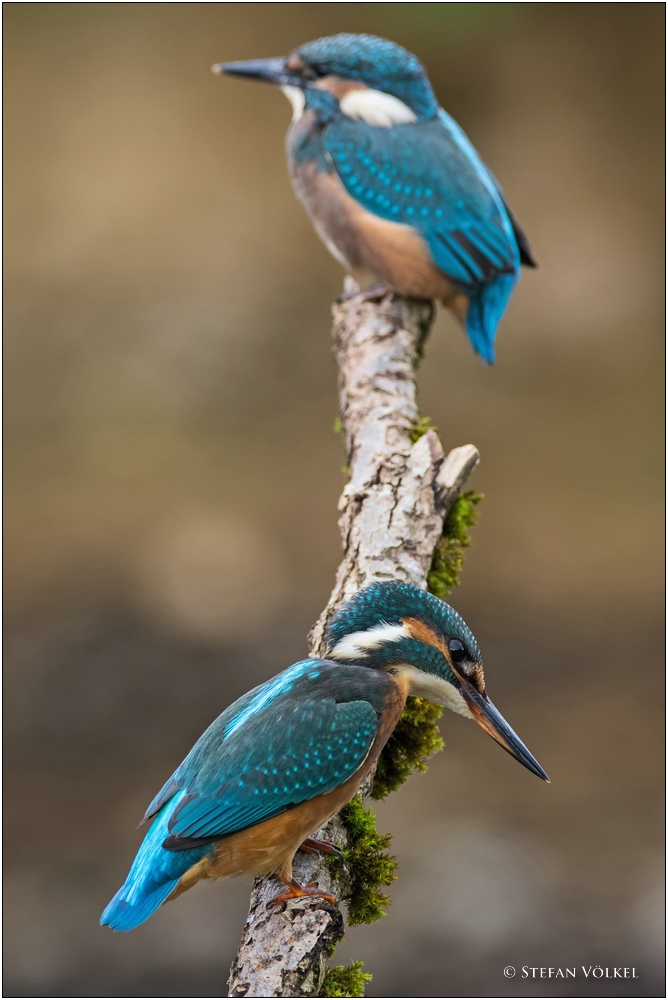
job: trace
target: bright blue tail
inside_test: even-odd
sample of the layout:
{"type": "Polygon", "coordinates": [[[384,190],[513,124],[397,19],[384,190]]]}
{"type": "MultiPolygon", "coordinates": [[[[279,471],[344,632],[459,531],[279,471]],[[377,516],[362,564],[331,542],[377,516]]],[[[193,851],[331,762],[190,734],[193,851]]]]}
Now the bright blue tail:
{"type": "Polygon", "coordinates": [[[181,851],[165,850],[161,845],[169,834],[168,821],[184,792],[179,792],[163,806],[150,827],[134,861],[124,884],[105,909],[99,922],[102,926],[107,925],[115,932],[131,930],[146,921],[151,915],[169,896],[183,875],[207,853],[211,850],[210,846],[199,847],[181,851]]]}
{"type": "Polygon", "coordinates": [[[168,881],[154,890],[140,897],[134,902],[129,902],[126,897],[128,890],[127,883],[119,890],[104,910],[100,920],[101,927],[107,925],[115,932],[127,932],[144,923],[161,904],[166,900],[178,883],[178,879],[168,881]]]}
{"type": "Polygon", "coordinates": [[[519,278],[519,273],[514,274],[504,274],[472,296],[465,323],[470,341],[475,351],[489,364],[493,364],[495,359],[494,344],[497,327],[502,317],[515,285],[519,278]]]}

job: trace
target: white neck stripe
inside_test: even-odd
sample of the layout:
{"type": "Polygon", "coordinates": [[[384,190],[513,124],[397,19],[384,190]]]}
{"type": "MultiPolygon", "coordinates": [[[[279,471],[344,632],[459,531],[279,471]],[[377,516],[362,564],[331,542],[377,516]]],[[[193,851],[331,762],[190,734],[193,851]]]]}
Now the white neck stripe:
{"type": "Polygon", "coordinates": [[[372,126],[388,128],[400,124],[412,123],[417,120],[416,115],[404,102],[389,94],[373,89],[353,89],[343,96],[340,101],[340,109],[348,117],[362,120],[372,126]]]}
{"type": "Polygon", "coordinates": [[[339,641],[328,655],[335,659],[364,659],[369,655],[369,651],[390,642],[396,642],[410,637],[405,625],[382,622],[378,625],[364,631],[355,632],[345,636],[339,641]]]}

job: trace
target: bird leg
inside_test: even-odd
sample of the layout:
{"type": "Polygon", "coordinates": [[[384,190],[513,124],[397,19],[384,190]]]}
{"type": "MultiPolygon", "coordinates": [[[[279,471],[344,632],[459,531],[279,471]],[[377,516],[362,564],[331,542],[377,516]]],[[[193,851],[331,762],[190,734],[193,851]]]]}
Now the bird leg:
{"type": "Polygon", "coordinates": [[[374,301],[379,300],[392,293],[392,289],[388,287],[385,283],[380,282],[365,290],[359,291],[347,291],[342,293],[338,298],[338,302],[344,302],[354,298],[359,297],[364,301],[374,301]]]}
{"type": "Polygon", "coordinates": [[[282,903],[294,898],[307,897],[318,897],[323,899],[332,905],[336,905],[336,897],[332,894],[320,890],[315,882],[310,882],[305,888],[293,878],[289,878],[279,874],[281,881],[288,887],[287,891],[279,895],[270,901],[268,905],[272,905],[282,903]]]}
{"type": "Polygon", "coordinates": [[[342,861],[343,855],[339,848],[335,845],[327,841],[314,838],[307,838],[302,844],[299,849],[307,853],[316,855],[319,852],[329,855],[337,856],[342,861]]]}

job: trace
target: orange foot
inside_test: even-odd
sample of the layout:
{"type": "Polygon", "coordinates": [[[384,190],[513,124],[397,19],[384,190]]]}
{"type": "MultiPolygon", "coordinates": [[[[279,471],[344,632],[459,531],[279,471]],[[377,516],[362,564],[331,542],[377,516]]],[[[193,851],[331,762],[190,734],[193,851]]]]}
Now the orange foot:
{"type": "Polygon", "coordinates": [[[302,886],[295,880],[279,876],[284,884],[288,887],[287,891],[279,895],[270,901],[269,905],[279,904],[294,898],[307,897],[318,897],[333,905],[336,905],[336,897],[332,894],[321,891],[315,882],[311,882],[307,887],[302,886]]]}
{"type": "Polygon", "coordinates": [[[299,848],[309,854],[316,854],[319,852],[337,857],[342,861],[343,855],[339,848],[335,845],[327,841],[314,838],[307,838],[299,848]]]}

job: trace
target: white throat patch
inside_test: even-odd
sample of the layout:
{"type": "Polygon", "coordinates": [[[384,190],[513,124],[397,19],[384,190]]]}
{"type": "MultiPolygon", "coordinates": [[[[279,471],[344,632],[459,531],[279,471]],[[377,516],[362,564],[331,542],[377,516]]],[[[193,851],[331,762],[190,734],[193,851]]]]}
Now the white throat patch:
{"type": "Polygon", "coordinates": [[[292,105],[293,111],[293,121],[298,120],[303,114],[305,103],[305,96],[302,89],[295,86],[285,85],[280,88],[292,105]]]}
{"type": "Polygon", "coordinates": [[[382,623],[367,630],[348,634],[342,638],[328,655],[334,659],[363,659],[367,657],[369,651],[388,642],[394,642],[411,637],[403,624],[382,623]]]}
{"type": "Polygon", "coordinates": [[[473,715],[460,692],[446,680],[433,674],[428,673],[408,664],[403,664],[395,668],[408,682],[408,691],[409,695],[420,697],[444,706],[450,710],[469,719],[473,719],[473,715]]]}
{"type": "Polygon", "coordinates": [[[416,115],[404,102],[393,96],[374,89],[355,89],[349,91],[340,101],[340,109],[347,116],[354,119],[362,120],[368,124],[374,126],[388,128],[394,125],[410,123],[417,121],[416,115]]]}

